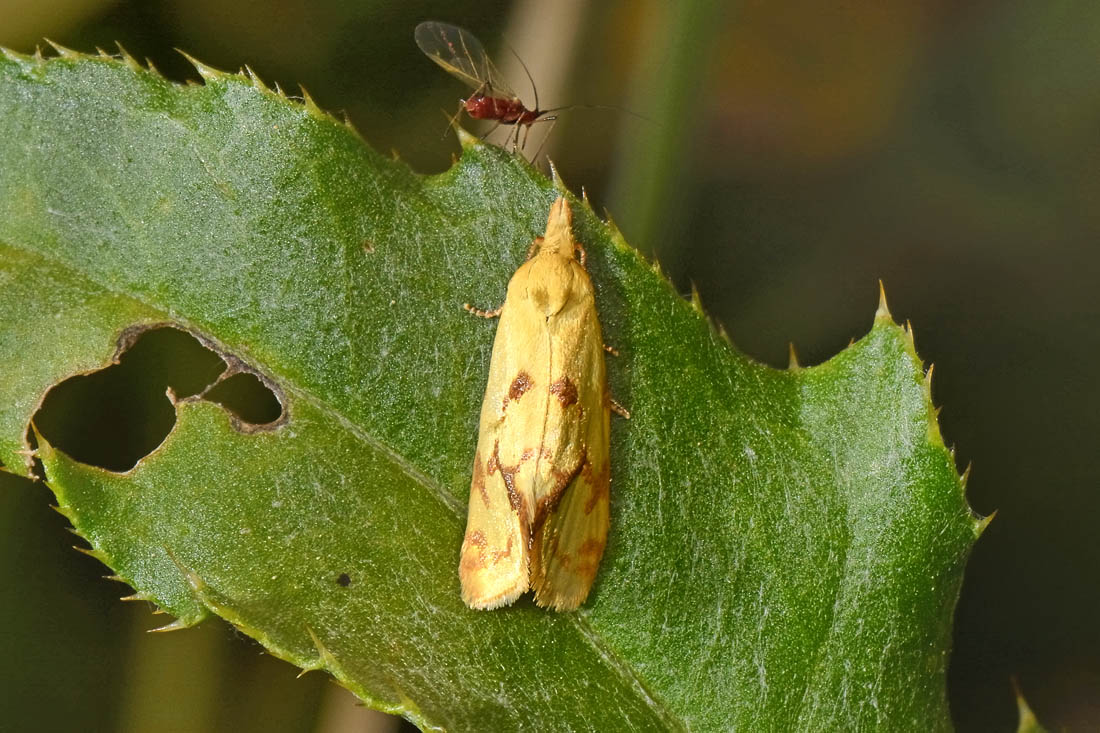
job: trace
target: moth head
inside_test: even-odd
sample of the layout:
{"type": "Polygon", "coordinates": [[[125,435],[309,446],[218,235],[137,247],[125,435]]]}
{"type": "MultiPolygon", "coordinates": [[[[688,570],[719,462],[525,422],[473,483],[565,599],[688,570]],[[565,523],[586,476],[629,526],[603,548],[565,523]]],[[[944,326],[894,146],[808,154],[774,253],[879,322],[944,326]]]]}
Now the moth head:
{"type": "Polygon", "coordinates": [[[552,205],[549,213],[546,231],[542,242],[539,247],[539,255],[557,254],[571,260],[574,256],[575,242],[572,232],[572,212],[568,203],[563,197],[559,197],[552,205]]]}

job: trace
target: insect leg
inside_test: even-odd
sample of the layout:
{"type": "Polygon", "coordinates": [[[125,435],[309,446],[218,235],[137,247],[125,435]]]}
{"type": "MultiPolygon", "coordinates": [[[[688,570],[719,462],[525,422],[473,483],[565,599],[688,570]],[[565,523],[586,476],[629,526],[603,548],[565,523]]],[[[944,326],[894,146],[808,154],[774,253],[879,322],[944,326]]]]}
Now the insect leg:
{"type": "Polygon", "coordinates": [[[611,399],[611,410],[622,417],[626,419],[630,419],[630,412],[617,402],[613,399],[611,399]]]}
{"type": "Polygon", "coordinates": [[[535,254],[538,248],[540,247],[544,240],[544,236],[539,236],[534,239],[527,252],[526,259],[531,259],[535,254]]]}
{"type": "Polygon", "coordinates": [[[452,130],[454,130],[465,107],[465,100],[460,99],[458,109],[455,114],[449,117],[448,124],[448,129],[444,133],[444,138],[452,130]]]}
{"type": "Polygon", "coordinates": [[[497,120],[495,124],[486,132],[479,139],[484,142],[491,134],[503,124],[500,120],[497,120]]]}
{"type": "Polygon", "coordinates": [[[466,302],[463,306],[464,310],[476,316],[488,319],[497,318],[503,310],[503,306],[490,310],[484,310],[478,309],[466,302]]]}
{"type": "Polygon", "coordinates": [[[582,267],[586,269],[587,256],[586,251],[581,243],[575,241],[574,245],[574,249],[579,255],[578,259],[582,267]]]}
{"type": "Polygon", "coordinates": [[[537,119],[531,122],[528,127],[536,122],[549,121],[554,123],[547,132],[534,156],[533,156],[531,160],[533,164],[537,161],[540,153],[548,141],[557,120],[557,116],[537,119]]]}

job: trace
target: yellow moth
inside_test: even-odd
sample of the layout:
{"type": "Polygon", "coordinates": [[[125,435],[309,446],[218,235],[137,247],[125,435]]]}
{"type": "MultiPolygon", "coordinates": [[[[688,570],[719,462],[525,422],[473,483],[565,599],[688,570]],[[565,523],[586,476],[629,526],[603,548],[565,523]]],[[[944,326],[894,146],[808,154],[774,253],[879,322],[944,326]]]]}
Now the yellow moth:
{"type": "Polygon", "coordinates": [[[550,210],[545,236],[534,240],[527,260],[511,278],[503,307],[491,313],[468,309],[485,317],[500,316],[481,414],[466,528],[459,567],[463,601],[474,609],[490,609],[511,603],[528,589],[534,589],[536,603],[559,610],[575,610],[587,597],[604,550],[609,522],[609,437],[611,400],[607,384],[603,345],[591,281],[584,267],[584,250],[573,238],[571,208],[560,196],[550,210]]]}

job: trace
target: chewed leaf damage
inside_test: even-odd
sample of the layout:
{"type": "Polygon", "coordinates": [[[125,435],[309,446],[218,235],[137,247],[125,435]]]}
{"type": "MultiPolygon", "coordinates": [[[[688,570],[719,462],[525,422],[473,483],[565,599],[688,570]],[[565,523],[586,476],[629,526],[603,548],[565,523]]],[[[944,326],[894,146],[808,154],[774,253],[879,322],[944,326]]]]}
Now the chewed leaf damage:
{"type": "Polygon", "coordinates": [[[175,426],[177,403],[206,400],[222,406],[229,414],[234,429],[245,434],[276,429],[286,421],[285,397],[278,385],[208,339],[167,323],[136,325],[120,333],[112,363],[95,371],[73,375],[50,388],[44,395],[28,429],[27,446],[35,445],[34,431],[78,461],[116,472],[128,471],[160,446],[175,426]]]}

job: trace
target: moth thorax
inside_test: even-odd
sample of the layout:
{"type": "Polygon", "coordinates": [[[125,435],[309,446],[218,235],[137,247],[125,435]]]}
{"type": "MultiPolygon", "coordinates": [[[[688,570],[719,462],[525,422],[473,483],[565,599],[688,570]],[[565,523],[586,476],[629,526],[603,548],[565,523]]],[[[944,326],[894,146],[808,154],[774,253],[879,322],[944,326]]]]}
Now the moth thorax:
{"type": "Polygon", "coordinates": [[[550,256],[537,258],[531,264],[531,269],[527,287],[527,294],[537,311],[546,316],[551,316],[561,311],[572,295],[574,273],[572,268],[576,266],[570,258],[550,256]]]}

